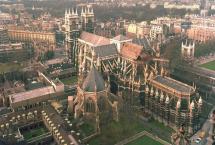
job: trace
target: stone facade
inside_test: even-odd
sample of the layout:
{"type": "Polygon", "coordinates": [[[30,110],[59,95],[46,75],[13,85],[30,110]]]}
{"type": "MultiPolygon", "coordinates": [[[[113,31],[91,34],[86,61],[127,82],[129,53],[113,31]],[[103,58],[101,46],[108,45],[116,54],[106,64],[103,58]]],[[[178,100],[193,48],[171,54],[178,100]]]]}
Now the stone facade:
{"type": "Polygon", "coordinates": [[[199,120],[199,116],[201,112],[202,105],[202,101],[201,97],[197,95],[195,87],[193,87],[175,80],[168,77],[169,76],[168,67],[168,60],[163,59],[158,55],[159,48],[152,49],[150,45],[146,45],[147,41],[143,41],[145,44],[136,44],[132,42],[123,42],[121,45],[120,52],[117,51],[117,46],[114,44],[108,44],[110,43],[107,38],[84,32],[78,41],[78,49],[79,53],[78,58],[79,74],[83,79],[89,70],[92,63],[96,66],[98,71],[99,71],[105,76],[109,76],[110,88],[110,92],[130,103],[130,105],[142,105],[145,111],[157,120],[175,129],[179,128],[183,124],[185,124],[185,130],[191,134],[200,128],[199,120]]]}
{"type": "Polygon", "coordinates": [[[65,33],[66,37],[65,40],[67,44],[66,46],[67,50],[67,55],[73,60],[71,61],[75,63],[75,58],[77,46],[77,39],[79,38],[81,30],[93,33],[94,31],[94,14],[93,9],[91,5],[87,5],[83,7],[82,8],[80,17],[77,9],[67,10],[65,12],[65,33]]]}

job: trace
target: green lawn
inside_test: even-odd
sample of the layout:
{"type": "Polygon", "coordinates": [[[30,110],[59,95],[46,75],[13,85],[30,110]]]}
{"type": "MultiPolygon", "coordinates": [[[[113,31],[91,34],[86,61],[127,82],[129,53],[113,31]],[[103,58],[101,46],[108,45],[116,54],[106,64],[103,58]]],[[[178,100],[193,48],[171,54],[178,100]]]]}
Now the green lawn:
{"type": "Polygon", "coordinates": [[[141,120],[136,117],[131,115],[129,116],[123,115],[122,117],[121,115],[119,122],[115,122],[113,121],[108,123],[101,127],[101,134],[93,139],[88,143],[91,145],[112,145],[117,143],[140,132],[145,130],[146,131],[158,136],[160,138],[166,141],[170,142],[170,137],[173,131],[171,128],[165,126],[161,123],[159,123],[156,121],[152,120],[149,122],[148,123],[141,120]]]}
{"type": "Polygon", "coordinates": [[[64,85],[71,85],[75,84],[78,80],[77,76],[72,76],[68,78],[61,79],[62,83],[64,83],[64,85]]]}
{"type": "Polygon", "coordinates": [[[0,63],[0,73],[6,72],[5,73],[7,72],[19,70],[23,68],[23,66],[19,63],[0,63]]]}
{"type": "Polygon", "coordinates": [[[27,131],[23,132],[22,134],[24,137],[24,139],[28,140],[32,138],[36,137],[48,132],[48,130],[46,128],[42,127],[38,128],[37,128],[27,131]]]}
{"type": "Polygon", "coordinates": [[[215,60],[201,65],[199,66],[207,69],[214,70],[215,72],[215,60]]]}
{"type": "Polygon", "coordinates": [[[155,140],[150,137],[146,136],[144,136],[135,140],[130,143],[126,144],[129,145],[164,145],[159,142],[155,140]]]}
{"type": "Polygon", "coordinates": [[[94,133],[95,133],[95,129],[93,125],[89,123],[85,123],[80,126],[81,131],[81,135],[82,134],[86,137],[94,133]]]}

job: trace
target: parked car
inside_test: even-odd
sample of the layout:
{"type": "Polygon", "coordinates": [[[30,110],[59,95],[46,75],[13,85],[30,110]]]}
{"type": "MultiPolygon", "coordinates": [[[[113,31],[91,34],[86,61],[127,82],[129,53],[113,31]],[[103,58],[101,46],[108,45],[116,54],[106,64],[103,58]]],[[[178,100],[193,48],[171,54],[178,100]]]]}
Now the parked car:
{"type": "Polygon", "coordinates": [[[200,143],[202,139],[201,138],[197,138],[195,141],[195,143],[199,144],[200,143]]]}

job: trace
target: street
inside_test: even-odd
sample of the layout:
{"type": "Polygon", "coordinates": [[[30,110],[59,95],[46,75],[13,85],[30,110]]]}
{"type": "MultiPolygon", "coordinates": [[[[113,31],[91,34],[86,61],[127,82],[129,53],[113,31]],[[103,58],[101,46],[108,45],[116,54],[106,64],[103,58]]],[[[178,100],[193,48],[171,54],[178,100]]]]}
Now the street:
{"type": "MultiPolygon", "coordinates": [[[[191,145],[206,145],[207,141],[207,139],[210,127],[210,120],[209,122],[210,118],[208,118],[205,122],[202,127],[202,129],[201,129],[189,139],[191,139],[191,145]],[[195,141],[198,137],[199,139],[199,135],[201,132],[205,132],[205,134],[200,143],[196,143],[195,141]]],[[[215,107],[213,107],[210,113],[211,115],[214,109],[215,111],[215,107]]]]}

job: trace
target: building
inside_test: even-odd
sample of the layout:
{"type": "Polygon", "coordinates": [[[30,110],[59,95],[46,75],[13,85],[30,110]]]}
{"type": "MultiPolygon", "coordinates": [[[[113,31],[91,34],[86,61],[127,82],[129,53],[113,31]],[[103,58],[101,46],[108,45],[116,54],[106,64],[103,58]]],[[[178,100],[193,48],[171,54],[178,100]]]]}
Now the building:
{"type": "Polygon", "coordinates": [[[120,53],[122,45],[127,42],[131,42],[133,40],[129,38],[126,38],[128,37],[121,35],[119,35],[115,37],[111,39],[110,38],[110,43],[112,43],[116,44],[118,53],[120,53]]]}
{"type": "Polygon", "coordinates": [[[153,40],[162,39],[163,31],[163,25],[152,25],[151,29],[150,30],[150,39],[153,40]]]}
{"type": "Polygon", "coordinates": [[[183,41],[181,47],[181,51],[182,57],[186,60],[193,60],[194,59],[195,47],[195,43],[193,42],[192,44],[190,41],[190,44],[187,40],[185,43],[183,41]]]}
{"type": "Polygon", "coordinates": [[[6,62],[17,61],[21,61],[26,60],[32,57],[33,55],[33,50],[31,48],[27,48],[23,43],[8,43],[6,44],[0,44],[0,62],[6,62]]]}
{"type": "Polygon", "coordinates": [[[1,28],[0,31],[0,44],[5,44],[9,43],[9,40],[8,33],[7,29],[5,29],[1,28]]]}
{"type": "Polygon", "coordinates": [[[18,17],[16,16],[11,15],[8,13],[1,13],[0,11],[0,25],[4,25],[17,23],[16,22],[18,17]]]}
{"type": "Polygon", "coordinates": [[[195,132],[200,128],[199,120],[199,116],[201,112],[203,101],[202,103],[202,98],[198,96],[194,87],[188,85],[175,80],[168,77],[158,75],[149,81],[149,85],[145,88],[145,106],[146,110],[150,112],[154,117],[157,120],[176,129],[180,127],[183,124],[185,128],[186,132],[187,132],[192,135],[195,132]]]}
{"type": "Polygon", "coordinates": [[[109,81],[105,82],[102,75],[96,70],[96,68],[93,63],[91,64],[91,69],[87,75],[87,77],[83,79],[83,81],[79,79],[79,84],[77,90],[77,95],[74,99],[73,108],[74,108],[73,112],[75,118],[79,118],[83,115],[85,119],[92,119],[95,125],[95,129],[96,133],[100,133],[100,122],[109,119],[111,113],[112,119],[118,121],[118,105],[117,96],[113,95],[109,90],[110,88],[109,81]]]}
{"type": "Polygon", "coordinates": [[[11,94],[8,96],[9,98],[11,108],[15,111],[17,111],[25,109],[25,110],[40,106],[41,106],[49,100],[53,99],[55,96],[59,96],[63,94],[64,92],[64,84],[60,81],[58,79],[54,80],[51,80],[45,76],[45,75],[40,72],[38,72],[38,79],[43,83],[47,85],[38,88],[32,89],[17,93],[11,94]]]}
{"type": "MultiPolygon", "coordinates": [[[[168,77],[168,61],[160,57],[156,52],[160,48],[151,48],[147,40],[134,38],[131,42],[121,42],[120,52],[117,51],[117,46],[109,43],[112,41],[106,38],[85,32],[82,32],[81,36],[78,40],[78,48],[79,54],[77,58],[78,59],[79,69],[78,69],[80,78],[85,78],[87,74],[91,73],[92,63],[96,66],[97,70],[104,76],[109,76],[110,92],[122,98],[132,104],[141,104],[144,108],[144,110],[157,120],[175,129],[179,128],[183,124],[185,124],[185,130],[191,134],[192,134],[200,128],[199,119],[202,106],[202,98],[198,96],[194,87],[185,84],[168,77]]],[[[100,78],[93,81],[94,83],[91,87],[90,83],[87,88],[91,88],[95,90],[95,83],[100,83],[100,78]]],[[[86,92],[82,91],[83,97],[86,92]]],[[[102,86],[100,84],[98,88],[102,86]]],[[[94,76],[90,78],[96,77],[94,76]]]]}
{"type": "Polygon", "coordinates": [[[187,34],[188,38],[194,41],[201,42],[205,42],[209,40],[211,40],[215,38],[215,27],[201,26],[192,26],[191,28],[187,30],[187,34]]]}
{"type": "Polygon", "coordinates": [[[115,44],[111,44],[109,39],[104,37],[100,36],[90,33],[86,32],[82,32],[79,39],[78,40],[78,61],[77,61],[79,65],[79,75],[83,75],[90,70],[92,60],[98,68],[98,70],[107,71],[107,69],[112,68],[112,67],[111,63],[117,60],[118,57],[117,48],[115,44]]]}
{"type": "Polygon", "coordinates": [[[56,112],[53,107],[52,107],[48,104],[43,104],[42,106],[33,108],[28,110],[22,111],[11,112],[10,114],[5,116],[0,119],[1,122],[0,127],[1,127],[0,134],[2,134],[1,139],[1,141],[5,142],[5,145],[9,144],[13,145],[28,144],[48,144],[52,143],[60,145],[68,144],[79,145],[81,144],[79,137],[70,123],[65,120],[61,116],[61,115],[56,112]],[[30,131],[40,128],[38,129],[43,129],[46,131],[44,132],[40,131],[40,136],[36,135],[30,137],[26,137],[26,133],[30,135],[30,131]]]}
{"type": "Polygon", "coordinates": [[[12,41],[21,42],[35,42],[33,41],[42,42],[46,42],[50,44],[55,44],[56,42],[55,37],[55,33],[49,32],[45,32],[35,31],[27,30],[23,29],[25,30],[18,29],[14,28],[16,29],[10,29],[9,27],[8,32],[9,39],[12,41]]]}
{"type": "Polygon", "coordinates": [[[70,9],[65,11],[65,33],[66,37],[65,40],[67,44],[66,46],[67,48],[67,52],[68,56],[72,59],[72,63],[74,64],[76,63],[74,58],[75,58],[76,51],[77,47],[77,41],[80,35],[80,31],[82,30],[84,31],[93,33],[94,31],[94,14],[93,9],[91,5],[87,5],[83,7],[82,7],[80,17],[78,14],[78,10],[76,9],[72,9],[72,12],[70,9]]]}
{"type": "Polygon", "coordinates": [[[212,113],[212,114],[210,118],[210,124],[209,137],[207,139],[207,145],[214,145],[215,141],[215,109],[212,113]]]}
{"type": "Polygon", "coordinates": [[[129,37],[133,38],[137,37],[138,38],[149,37],[150,35],[150,29],[151,29],[150,25],[147,24],[147,22],[143,22],[139,23],[132,23],[125,26],[126,28],[126,36],[129,37]]]}
{"type": "Polygon", "coordinates": [[[200,9],[200,5],[198,4],[185,4],[171,3],[165,2],[164,4],[164,8],[167,9],[183,9],[195,11],[193,10],[199,10],[200,9]]]}
{"type": "Polygon", "coordinates": [[[171,141],[173,145],[190,145],[190,141],[186,133],[184,126],[182,125],[178,130],[178,131],[171,136],[171,141]]]}

